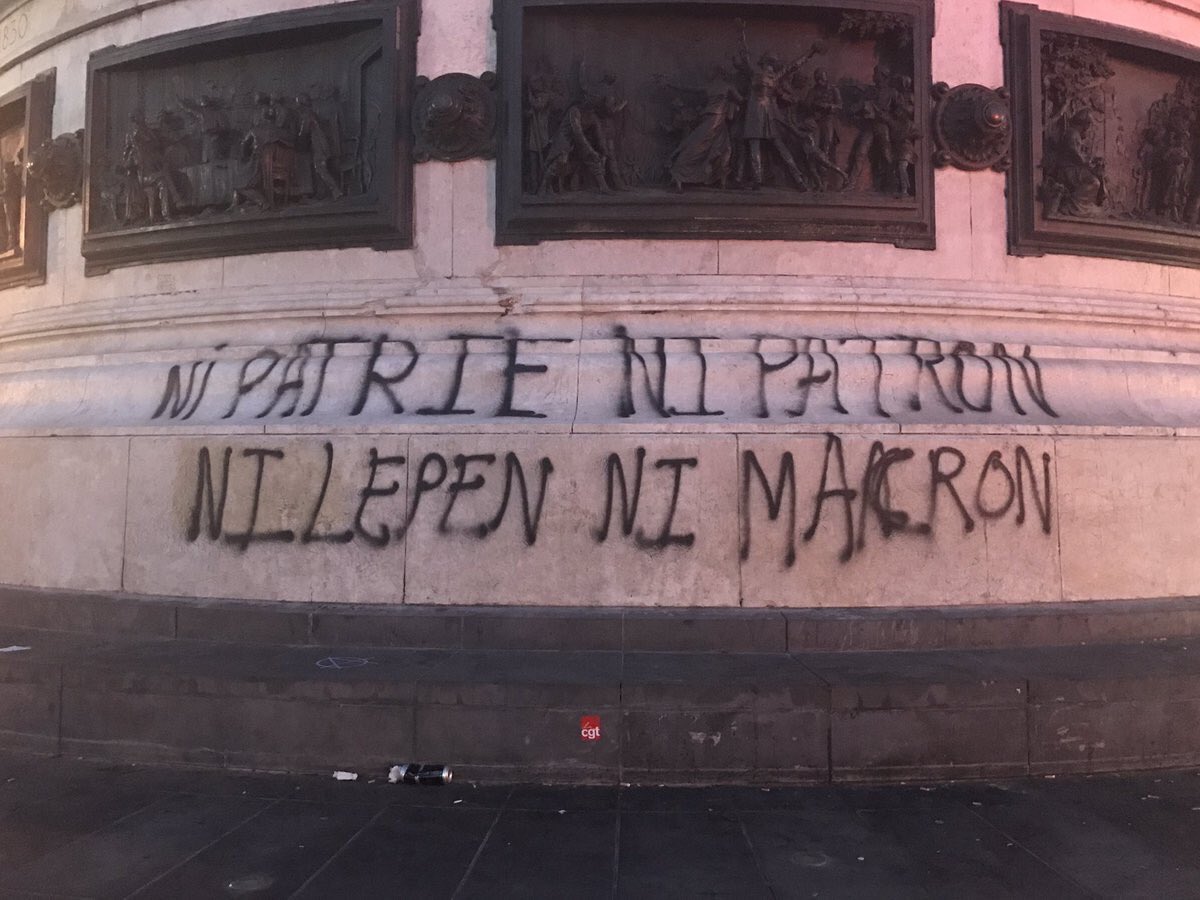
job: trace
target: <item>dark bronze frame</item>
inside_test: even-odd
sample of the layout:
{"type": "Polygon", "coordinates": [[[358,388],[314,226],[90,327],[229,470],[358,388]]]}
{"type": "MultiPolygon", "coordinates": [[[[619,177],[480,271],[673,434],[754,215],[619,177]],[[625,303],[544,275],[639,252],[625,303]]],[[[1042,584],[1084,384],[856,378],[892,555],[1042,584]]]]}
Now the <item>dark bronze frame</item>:
{"type": "Polygon", "coordinates": [[[1006,2],[1001,4],[1001,34],[1004,47],[1006,84],[1011,94],[1013,121],[1012,165],[1008,176],[1008,243],[1011,256],[1040,256],[1051,253],[1092,256],[1200,267],[1200,231],[1191,234],[1150,223],[1112,219],[1044,218],[1038,188],[1044,152],[1043,99],[1041,68],[1043,30],[1119,44],[1129,56],[1147,64],[1172,56],[1175,62],[1195,63],[1200,75],[1200,49],[1147,33],[1092,20],[1042,11],[1035,5],[1006,2]]]}
{"type": "MultiPolygon", "coordinates": [[[[11,258],[0,260],[0,288],[44,284],[46,277],[48,210],[31,195],[28,189],[29,178],[27,170],[24,174],[25,184],[21,252],[11,258]]],[[[17,104],[24,105],[25,158],[52,135],[52,116],[55,93],[55,70],[49,70],[0,98],[0,110],[6,110],[17,104]]]]}
{"type": "Polygon", "coordinates": [[[416,43],[419,32],[420,0],[366,0],[255,17],[171,34],[130,45],[99,50],[91,56],[88,67],[86,157],[83,252],[87,275],[104,274],[114,267],[196,258],[304,249],[368,246],[381,250],[412,247],[412,153],[406,125],[416,66],[416,43]],[[382,116],[378,146],[395,149],[393,154],[381,149],[374,203],[363,202],[353,209],[305,210],[299,214],[260,216],[251,220],[193,221],[98,231],[92,228],[93,180],[97,136],[108,115],[109,73],[116,67],[184,51],[220,53],[224,42],[292,30],[357,22],[377,23],[381,39],[383,75],[394,117],[382,116]]]}
{"type": "Polygon", "coordinates": [[[912,249],[935,249],[933,145],[928,112],[931,108],[931,52],[934,23],[934,0],[494,0],[494,23],[498,36],[498,72],[501,86],[502,130],[497,168],[497,245],[534,244],[544,240],[591,238],[754,239],[881,242],[912,249]],[[877,203],[866,199],[835,204],[781,204],[748,195],[744,201],[715,203],[687,197],[640,200],[544,204],[527,201],[522,190],[522,156],[523,22],[526,9],[553,7],[703,7],[703,6],[843,9],[899,13],[914,17],[913,39],[915,107],[922,138],[917,146],[916,195],[912,203],[877,203]]]}

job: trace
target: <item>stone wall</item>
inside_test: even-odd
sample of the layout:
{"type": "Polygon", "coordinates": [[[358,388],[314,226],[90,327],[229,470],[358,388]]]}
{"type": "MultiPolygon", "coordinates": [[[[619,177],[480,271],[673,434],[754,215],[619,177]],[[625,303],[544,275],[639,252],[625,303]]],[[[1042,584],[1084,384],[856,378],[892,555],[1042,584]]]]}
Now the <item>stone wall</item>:
{"type": "MultiPolygon", "coordinates": [[[[936,173],[937,250],[778,241],[580,241],[494,247],[494,162],[418,165],[413,250],[354,249],[232,257],[133,267],[85,277],[79,206],[51,215],[47,283],[0,293],[0,582],[142,593],[330,602],[808,606],[998,603],[1187,595],[1200,591],[1196,484],[1200,453],[1200,269],[1113,260],[1007,256],[1003,175],[943,170],[936,173]]],[[[0,92],[56,66],[55,134],[83,126],[87,53],[210,22],[314,5],[300,0],[178,0],[162,3],[31,1],[6,13],[30,16],[20,46],[0,47],[0,92]]],[[[993,0],[938,1],[933,78],[998,85],[1002,78],[998,7],[993,0]]],[[[495,67],[490,0],[426,0],[418,50],[421,75],[495,67]]],[[[1200,42],[1200,11],[1143,0],[1057,0],[1040,6],[1200,42]]]]}

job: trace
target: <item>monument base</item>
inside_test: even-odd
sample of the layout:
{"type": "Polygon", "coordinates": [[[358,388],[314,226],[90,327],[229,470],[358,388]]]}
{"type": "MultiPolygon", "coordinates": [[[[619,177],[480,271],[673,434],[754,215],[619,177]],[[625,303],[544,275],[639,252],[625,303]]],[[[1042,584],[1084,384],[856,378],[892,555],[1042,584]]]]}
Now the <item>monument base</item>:
{"type": "Polygon", "coordinates": [[[382,775],[394,762],[443,761],[469,780],[616,783],[783,783],[944,779],[1147,769],[1200,764],[1200,600],[871,611],[531,610],[264,605],[6,589],[0,593],[0,641],[12,648],[0,658],[0,747],[118,761],[318,772],[348,768],[382,775]]]}

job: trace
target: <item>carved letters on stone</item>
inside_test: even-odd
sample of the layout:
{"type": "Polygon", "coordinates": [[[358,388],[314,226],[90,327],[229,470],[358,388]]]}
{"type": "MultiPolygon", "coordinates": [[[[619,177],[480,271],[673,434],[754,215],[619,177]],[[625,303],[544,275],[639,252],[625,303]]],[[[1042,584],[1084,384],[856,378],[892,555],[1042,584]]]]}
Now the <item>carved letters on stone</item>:
{"type": "Polygon", "coordinates": [[[932,4],[923,0],[880,0],[868,10],[806,0],[712,3],[682,0],[640,5],[603,0],[551,6],[534,0],[496,0],[501,80],[506,120],[499,167],[498,242],[517,243],[572,237],[727,237],[881,241],[922,248],[933,247],[932,143],[925,111],[929,109],[932,4]]]}
{"type": "Polygon", "coordinates": [[[397,136],[396,105],[412,86],[417,28],[417,0],[370,0],[267,16],[179,33],[93,54],[89,66],[85,254],[89,275],[104,272],[113,266],[181,258],[335,246],[399,247],[411,244],[411,151],[397,136]]]}
{"type": "Polygon", "coordinates": [[[1089,20],[1042,12],[1032,5],[1003,4],[1007,80],[1012,96],[1016,144],[1009,188],[1010,250],[1019,256],[1049,252],[1104,256],[1200,266],[1200,51],[1155,36],[1089,20]]]}
{"type": "Polygon", "coordinates": [[[31,147],[39,147],[50,138],[56,74],[49,71],[0,98],[0,288],[44,283],[46,272],[47,212],[28,188],[30,181],[27,165],[31,147]]]}

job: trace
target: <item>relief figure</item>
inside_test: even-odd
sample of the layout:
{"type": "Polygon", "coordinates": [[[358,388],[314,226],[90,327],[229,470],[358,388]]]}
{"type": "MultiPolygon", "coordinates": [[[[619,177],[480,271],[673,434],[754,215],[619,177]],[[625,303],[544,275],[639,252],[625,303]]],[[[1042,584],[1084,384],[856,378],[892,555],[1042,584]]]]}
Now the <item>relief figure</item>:
{"type": "Polygon", "coordinates": [[[851,148],[847,187],[852,188],[857,186],[864,167],[873,173],[874,188],[881,191],[886,190],[891,176],[895,169],[895,139],[893,135],[897,107],[901,101],[900,93],[893,85],[891,73],[880,64],[874,68],[872,85],[865,90],[862,99],[855,112],[859,130],[851,148]]]}
{"type": "Polygon", "coordinates": [[[221,96],[213,84],[196,100],[183,96],[149,120],[140,108],[131,113],[116,177],[101,158],[94,169],[98,214],[115,225],[138,226],[225,212],[272,211],[290,204],[338,201],[349,192],[365,190],[361,178],[364,168],[359,138],[343,135],[338,91],[327,86],[320,95],[304,91],[290,100],[279,92],[221,96]]]}
{"type": "Polygon", "coordinates": [[[6,252],[20,248],[21,242],[21,222],[25,188],[24,183],[24,148],[19,148],[12,160],[0,162],[0,202],[3,208],[3,241],[0,245],[0,252],[6,252]]]}
{"type": "Polygon", "coordinates": [[[1041,196],[1045,216],[1093,217],[1108,214],[1108,193],[1105,157],[1096,149],[1099,142],[1096,125],[1104,120],[1106,105],[1104,85],[1114,74],[1106,54],[1098,44],[1087,40],[1060,35],[1047,35],[1043,44],[1044,147],[1043,151],[1041,196]]]}
{"type": "Polygon", "coordinates": [[[1106,200],[1105,165],[1103,157],[1091,153],[1091,145],[1094,120],[1092,110],[1081,107],[1065,126],[1060,137],[1048,145],[1043,162],[1044,175],[1043,196],[1046,216],[1061,215],[1090,217],[1102,214],[1106,200]]]}
{"type": "MultiPolygon", "coordinates": [[[[916,115],[911,34],[912,20],[906,17],[863,20],[865,32],[849,40],[875,45],[853,49],[854,59],[888,60],[862,67],[862,82],[845,73],[836,84],[831,71],[847,72],[848,65],[838,59],[808,69],[814,58],[830,53],[829,41],[845,42],[842,32],[828,26],[808,26],[782,48],[754,48],[746,19],[733,20],[739,32],[731,57],[725,56],[719,31],[665,61],[678,67],[664,74],[647,74],[632,67],[588,82],[585,59],[557,60],[558,72],[573,70],[572,88],[556,91],[552,61],[531,63],[521,90],[522,180],[523,193],[550,196],[585,191],[607,194],[622,190],[706,188],[720,191],[773,189],[806,192],[857,191],[915,196],[922,124],[916,115]],[[855,134],[848,156],[842,147],[855,134]],[[631,96],[618,89],[618,83],[630,87],[631,96]]],[[[756,34],[767,34],[759,21],[756,34]]]]}
{"type": "Polygon", "coordinates": [[[732,63],[741,78],[746,97],[746,103],[741,123],[737,175],[739,181],[745,183],[748,165],[751,185],[757,189],[764,184],[765,176],[763,154],[764,144],[772,148],[796,186],[804,189],[808,185],[784,140],[786,121],[780,107],[783,93],[790,78],[817,50],[815,46],[809,55],[786,66],[774,55],[765,52],[756,63],[752,62],[746,35],[744,20],[739,20],[741,30],[741,48],[732,63]]]}
{"type": "MultiPolygon", "coordinates": [[[[325,124],[315,110],[310,96],[306,93],[301,93],[296,98],[298,144],[300,149],[307,152],[312,170],[325,187],[332,199],[340,199],[343,195],[343,191],[330,172],[330,164],[336,161],[340,153],[330,136],[325,124]]],[[[338,129],[334,129],[333,133],[338,135],[338,129]]]]}
{"type": "Polygon", "coordinates": [[[831,105],[835,100],[840,111],[840,93],[827,83],[827,75],[822,68],[814,72],[815,87],[804,95],[802,78],[798,72],[794,79],[788,123],[791,141],[797,148],[796,156],[807,187],[818,191],[830,189],[832,176],[837,176],[836,188],[844,189],[849,181],[849,174],[836,163],[836,150],[840,140],[836,130],[831,105]]]}
{"type": "Polygon", "coordinates": [[[545,168],[538,192],[544,194],[551,190],[557,193],[581,188],[581,174],[586,170],[595,189],[605,194],[628,188],[621,170],[617,133],[617,118],[625,109],[628,103],[617,93],[615,77],[605,74],[598,87],[583,87],[580,101],[568,107],[552,137],[546,156],[545,168]]]}
{"type": "Polygon", "coordinates": [[[128,223],[143,218],[152,223],[172,220],[176,208],[182,204],[182,196],[167,163],[166,143],[161,134],[147,123],[143,113],[137,111],[131,114],[124,144],[123,159],[126,173],[129,177],[129,190],[126,197],[125,218],[128,223]]]}
{"type": "Polygon", "coordinates": [[[683,185],[715,185],[725,189],[732,173],[734,146],[733,127],[745,100],[731,82],[730,74],[717,65],[713,70],[709,83],[703,88],[685,88],[670,85],[678,91],[705,94],[706,100],[697,122],[693,124],[668,161],[669,177],[676,190],[682,190],[683,185]]]}
{"type": "Polygon", "coordinates": [[[235,209],[248,200],[265,209],[271,209],[292,194],[295,169],[295,140],[278,122],[279,112],[277,105],[268,98],[259,97],[260,112],[258,120],[240,142],[242,174],[233,193],[231,209],[235,209]]]}
{"type": "Polygon", "coordinates": [[[813,74],[814,83],[805,99],[805,105],[814,127],[817,147],[826,159],[836,161],[840,138],[837,128],[837,120],[843,109],[843,100],[840,92],[836,86],[830,84],[826,68],[817,68],[813,74]]]}
{"type": "Polygon", "coordinates": [[[525,191],[537,192],[542,184],[546,169],[548,154],[553,138],[550,122],[551,109],[555,99],[555,94],[546,75],[539,73],[530,78],[526,90],[524,116],[525,124],[525,150],[526,160],[524,174],[525,191]]]}

